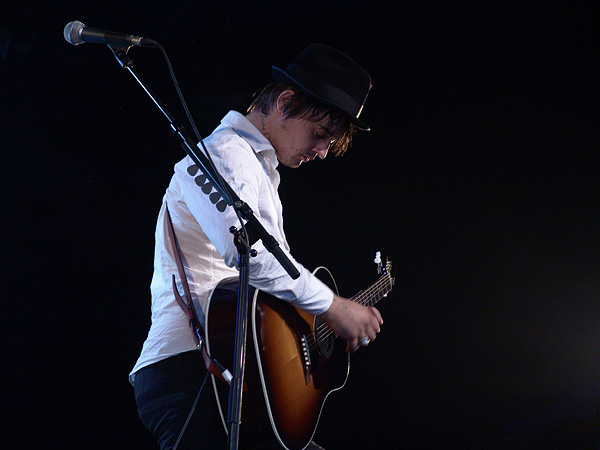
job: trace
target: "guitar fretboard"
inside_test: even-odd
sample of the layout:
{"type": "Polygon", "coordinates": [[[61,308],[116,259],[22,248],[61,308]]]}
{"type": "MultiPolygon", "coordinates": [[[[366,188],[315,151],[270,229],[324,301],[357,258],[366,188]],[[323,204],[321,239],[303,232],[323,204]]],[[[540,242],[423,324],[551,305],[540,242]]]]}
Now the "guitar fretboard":
{"type": "Polygon", "coordinates": [[[373,306],[388,294],[392,289],[395,280],[391,276],[391,262],[388,261],[383,275],[373,284],[365,290],[358,293],[350,299],[365,306],[373,306]]]}

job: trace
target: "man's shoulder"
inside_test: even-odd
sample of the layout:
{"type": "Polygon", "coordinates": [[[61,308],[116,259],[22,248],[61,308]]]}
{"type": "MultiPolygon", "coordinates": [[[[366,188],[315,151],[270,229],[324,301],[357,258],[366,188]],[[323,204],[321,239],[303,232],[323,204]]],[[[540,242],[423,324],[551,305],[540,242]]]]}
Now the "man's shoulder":
{"type": "Polygon", "coordinates": [[[255,153],[251,144],[232,129],[228,127],[224,127],[210,135],[204,142],[208,152],[212,158],[227,166],[241,166],[252,164],[257,160],[255,153]]]}
{"type": "Polygon", "coordinates": [[[210,149],[222,150],[229,150],[232,148],[241,148],[251,150],[252,148],[248,142],[232,127],[225,125],[221,125],[210,135],[204,140],[205,145],[210,149]]]}

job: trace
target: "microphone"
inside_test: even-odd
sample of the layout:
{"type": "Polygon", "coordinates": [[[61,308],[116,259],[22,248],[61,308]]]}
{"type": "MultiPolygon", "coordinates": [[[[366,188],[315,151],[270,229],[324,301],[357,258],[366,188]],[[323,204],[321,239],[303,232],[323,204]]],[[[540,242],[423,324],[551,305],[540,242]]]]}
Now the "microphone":
{"type": "Polygon", "coordinates": [[[80,21],[72,21],[65,26],[64,31],[64,36],[67,42],[73,45],[78,45],[84,43],[95,43],[106,44],[110,46],[122,46],[155,47],[159,46],[157,42],[150,39],[118,32],[109,31],[96,29],[88,27],[80,21]]]}

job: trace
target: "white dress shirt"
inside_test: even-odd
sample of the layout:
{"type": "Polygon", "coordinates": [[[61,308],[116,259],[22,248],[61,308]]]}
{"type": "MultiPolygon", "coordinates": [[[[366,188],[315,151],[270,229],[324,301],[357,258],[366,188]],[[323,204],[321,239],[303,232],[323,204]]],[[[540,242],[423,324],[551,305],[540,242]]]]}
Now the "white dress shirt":
{"type": "MultiPolygon", "coordinates": [[[[155,235],[154,273],[151,284],[151,327],[140,356],[131,373],[143,367],[179,353],[196,349],[188,319],[177,303],[172,291],[172,275],[179,277],[166,225],[166,204],[169,209],[194,303],[199,314],[205,311],[209,294],[222,278],[237,276],[238,253],[229,229],[232,225],[239,228],[240,224],[232,207],[227,207],[224,212],[219,212],[210,196],[212,192],[204,193],[201,187],[207,182],[189,155],[177,163],[159,213],[155,235]]],[[[258,256],[250,258],[250,285],[317,315],[327,311],[333,299],[333,292],[291,256],[283,228],[282,205],[277,191],[280,182],[275,151],[266,137],[242,114],[232,110],[222,119],[221,123],[204,142],[219,172],[239,197],[248,204],[260,222],[273,237],[302,274],[294,281],[259,241],[252,247],[258,251],[258,256]]],[[[177,281],[182,294],[181,284],[177,281]]]]}

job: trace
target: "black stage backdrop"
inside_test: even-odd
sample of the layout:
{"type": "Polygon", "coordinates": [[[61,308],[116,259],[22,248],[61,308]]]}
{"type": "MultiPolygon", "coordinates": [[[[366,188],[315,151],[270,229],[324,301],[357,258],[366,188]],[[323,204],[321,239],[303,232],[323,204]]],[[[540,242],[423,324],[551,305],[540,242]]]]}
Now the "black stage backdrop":
{"type": "MultiPolygon", "coordinates": [[[[270,64],[284,65],[310,42],[324,42],[347,52],[371,72],[374,86],[363,115],[373,132],[357,135],[352,149],[343,157],[314,162],[295,170],[281,169],[287,232],[295,257],[309,267],[324,265],[333,270],[343,295],[352,295],[375,280],[373,257],[378,250],[393,261],[396,287],[380,306],[385,322],[379,339],[353,357],[348,385],[328,400],[316,438],[327,449],[518,449],[598,449],[598,400],[600,396],[600,277],[597,74],[596,25],[590,13],[567,5],[493,2],[231,1],[176,2],[131,0],[96,2],[10,1],[0,8],[0,103],[3,260],[4,438],[14,448],[155,448],[138,420],[127,376],[136,359],[149,325],[149,298],[155,218],[174,163],[184,155],[165,118],[104,45],[70,46],[61,35],[69,21],[153,38],[165,47],[202,135],[208,135],[228,109],[244,109],[255,90],[270,79],[270,64]]],[[[156,49],[131,49],[136,68],[176,117],[185,119],[161,56],[156,49]]]]}

